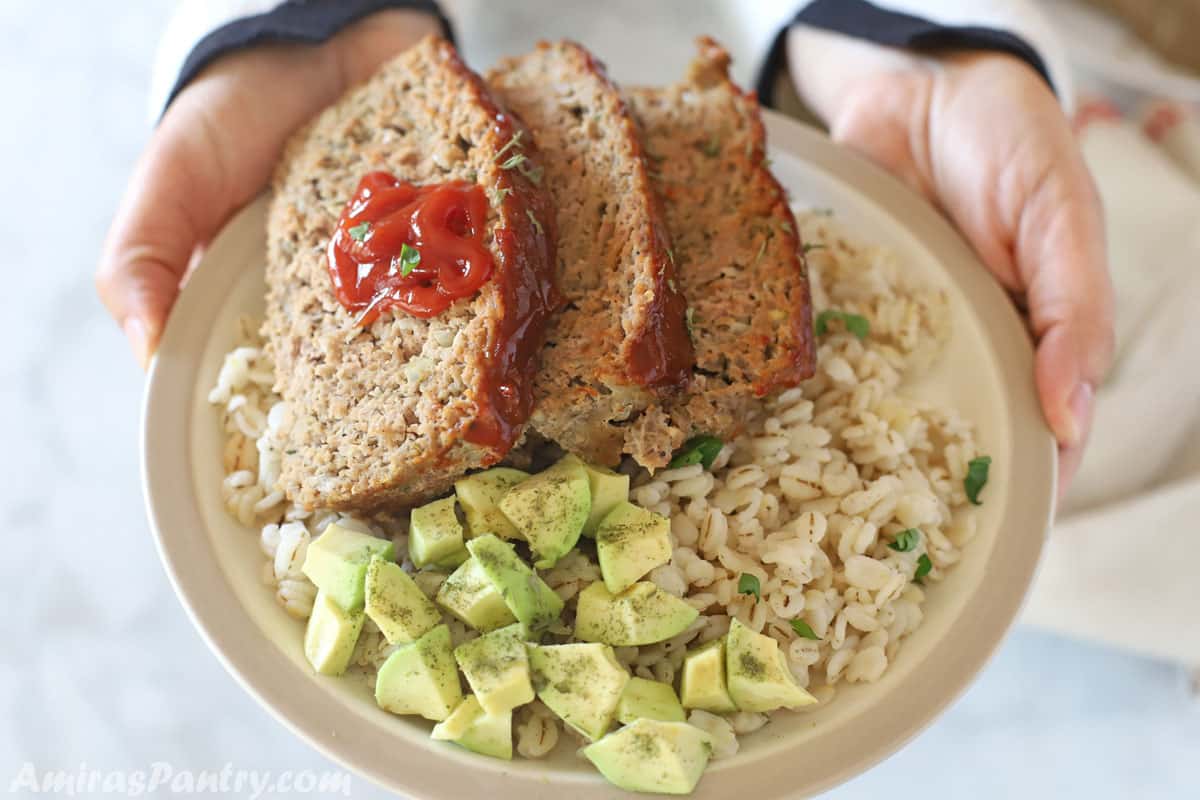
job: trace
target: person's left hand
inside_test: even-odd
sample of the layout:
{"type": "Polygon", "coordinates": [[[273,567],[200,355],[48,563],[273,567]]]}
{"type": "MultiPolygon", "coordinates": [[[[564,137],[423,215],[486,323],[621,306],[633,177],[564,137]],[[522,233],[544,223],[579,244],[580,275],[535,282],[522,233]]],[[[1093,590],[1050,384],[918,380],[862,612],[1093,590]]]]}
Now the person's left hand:
{"type": "Polygon", "coordinates": [[[952,55],[934,60],[797,27],[788,39],[792,74],[802,98],[825,120],[834,139],[868,156],[931,200],[957,225],[990,270],[1026,313],[1037,344],[1035,377],[1045,416],[1060,445],[1060,496],[1078,468],[1091,423],[1094,392],[1111,364],[1114,346],[1112,290],[1108,275],[1102,214],[1098,196],[1067,119],[1046,82],[1024,62],[1008,55],[976,53],[952,55]]]}

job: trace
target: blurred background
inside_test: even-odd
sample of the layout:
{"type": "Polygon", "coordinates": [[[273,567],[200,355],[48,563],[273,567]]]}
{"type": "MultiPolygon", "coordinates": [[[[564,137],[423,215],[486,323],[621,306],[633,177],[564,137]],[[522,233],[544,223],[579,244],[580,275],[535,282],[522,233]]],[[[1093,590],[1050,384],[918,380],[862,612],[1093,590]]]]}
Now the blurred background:
{"type": "MultiPolygon", "coordinates": [[[[26,761],[42,769],[135,769],[166,761],[181,769],[219,769],[226,763],[269,771],[335,768],[256,705],[224,670],[193,630],[159,563],[144,515],[139,480],[138,435],[143,376],[94,294],[91,276],[110,216],[152,123],[147,101],[153,55],[174,4],[160,0],[37,3],[2,0],[0,9],[0,96],[4,104],[0,151],[6,154],[0,214],[10,296],[0,356],[0,417],[9,421],[5,458],[0,459],[0,508],[6,524],[0,574],[10,600],[0,623],[0,792],[8,789],[26,761]]],[[[1095,454],[1054,538],[1025,619],[970,691],[936,724],[889,760],[828,795],[833,798],[974,797],[1182,798],[1199,796],[1200,710],[1194,669],[1200,662],[1195,587],[1171,587],[1164,560],[1194,576],[1184,559],[1200,540],[1200,428],[1197,424],[1200,332],[1163,310],[1200,305],[1200,157],[1200,13],[1195,2],[1111,2],[1132,27],[1069,2],[1045,2],[1077,71],[1081,138],[1109,210],[1110,245],[1122,304],[1119,361],[1112,386],[1103,388],[1095,454]],[[1130,581],[1146,588],[1131,599],[1130,581]]],[[[467,60],[482,66],[545,37],[570,35],[599,52],[619,82],[665,83],[687,64],[693,35],[717,32],[738,58],[737,77],[745,83],[791,3],[672,0],[458,1],[450,2],[467,60]]],[[[354,778],[352,797],[385,796],[364,779],[354,778]]]]}

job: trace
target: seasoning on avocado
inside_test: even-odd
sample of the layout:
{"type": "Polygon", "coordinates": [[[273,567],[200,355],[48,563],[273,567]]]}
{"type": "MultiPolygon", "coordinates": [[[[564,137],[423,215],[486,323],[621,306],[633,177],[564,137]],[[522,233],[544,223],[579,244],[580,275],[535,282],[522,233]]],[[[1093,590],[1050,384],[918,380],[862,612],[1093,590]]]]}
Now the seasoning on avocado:
{"type": "Polygon", "coordinates": [[[739,578],[738,585],[738,594],[753,595],[757,600],[761,600],[760,580],[754,575],[747,573],[742,573],[739,578]]]}
{"type": "Polygon", "coordinates": [[[982,505],[982,501],[978,499],[979,492],[983,489],[988,480],[989,470],[992,460],[990,456],[980,456],[969,461],[967,474],[964,479],[964,487],[968,500],[974,505],[982,505]]]}
{"type": "Polygon", "coordinates": [[[893,550],[899,552],[909,552],[915,548],[919,540],[920,532],[917,528],[909,528],[898,533],[893,542],[889,543],[888,547],[893,550]]]}
{"type": "Polygon", "coordinates": [[[668,465],[668,469],[675,469],[699,463],[706,469],[710,469],[713,463],[723,447],[723,442],[716,437],[709,435],[701,435],[689,439],[676,454],[668,465]]]}
{"type": "Polygon", "coordinates": [[[819,336],[825,335],[828,331],[828,324],[830,320],[839,320],[843,322],[847,330],[861,340],[866,338],[869,333],[869,321],[863,316],[834,309],[827,309],[820,312],[815,323],[815,333],[819,336]]]}

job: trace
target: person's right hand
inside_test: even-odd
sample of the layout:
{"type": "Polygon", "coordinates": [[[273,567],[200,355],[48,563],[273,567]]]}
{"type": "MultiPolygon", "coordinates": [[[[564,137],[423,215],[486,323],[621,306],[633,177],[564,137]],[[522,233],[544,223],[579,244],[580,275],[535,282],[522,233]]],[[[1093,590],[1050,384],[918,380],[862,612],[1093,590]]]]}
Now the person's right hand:
{"type": "Polygon", "coordinates": [[[107,237],[95,279],[100,298],[125,333],[137,358],[145,366],[154,352],[188,266],[234,212],[264,190],[289,134],[352,86],[365,80],[386,60],[440,29],[432,14],[390,9],[352,24],[322,45],[267,45],[225,56],[210,65],[175,98],[154,132],[132,176],[107,237]]]}

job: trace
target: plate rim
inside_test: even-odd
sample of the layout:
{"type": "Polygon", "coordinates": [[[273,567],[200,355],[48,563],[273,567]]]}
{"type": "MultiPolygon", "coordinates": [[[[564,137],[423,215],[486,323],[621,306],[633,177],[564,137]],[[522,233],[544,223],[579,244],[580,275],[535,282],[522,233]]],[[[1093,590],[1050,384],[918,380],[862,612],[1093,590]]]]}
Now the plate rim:
{"type": "MultiPolygon", "coordinates": [[[[186,315],[187,299],[213,282],[214,270],[205,271],[203,260],[184,288],[150,368],[143,398],[140,444],[143,496],[157,551],[175,591],[201,637],[239,684],[280,722],[330,760],[390,790],[418,797],[455,796],[466,788],[495,793],[494,775],[508,776],[521,797],[551,797],[555,786],[569,785],[583,798],[611,796],[615,790],[603,783],[587,782],[544,771],[538,781],[527,771],[505,770],[505,762],[486,759],[486,768],[451,771],[460,754],[426,748],[409,756],[430,756],[418,770],[379,769],[380,759],[370,747],[354,748],[354,732],[320,725],[340,708],[333,695],[309,680],[302,685],[270,685],[271,663],[288,658],[274,647],[236,648],[237,639],[246,639],[248,626],[261,642],[266,639],[239,602],[203,536],[187,536],[186,510],[198,506],[190,481],[175,479],[163,467],[182,458],[190,465],[190,424],[178,425],[184,453],[167,453],[162,444],[176,418],[188,419],[192,388],[187,367],[187,337],[196,322],[186,315]],[[214,598],[203,596],[222,581],[229,590],[214,598]],[[227,615],[240,613],[240,626],[232,631],[227,615]]],[[[980,268],[954,277],[965,294],[991,296],[986,306],[971,306],[1001,330],[989,329],[989,344],[999,335],[1022,340],[1020,358],[1027,367],[1026,386],[1012,388],[1011,394],[1024,405],[1037,402],[1033,381],[1033,355],[1026,331],[1011,303],[965,242],[930,205],[877,166],[839,146],[815,128],[764,109],[769,144],[844,182],[915,235],[918,229],[938,231],[938,247],[929,246],[943,260],[967,260],[980,268]]],[[[904,719],[880,722],[892,731],[836,768],[797,784],[785,765],[769,774],[774,787],[786,782],[783,792],[758,791],[761,797],[807,796],[825,791],[863,772],[893,754],[936,720],[974,681],[1011,630],[1029,591],[1054,514],[1057,477],[1057,447],[1044,422],[1041,430],[1028,432],[1029,446],[1042,449],[1035,457],[1050,474],[1039,496],[1022,496],[1023,504],[1042,511],[1030,513],[1041,522],[1042,530],[1025,533],[1028,544],[1014,566],[1023,578],[1019,587],[1009,586],[1000,603],[991,597],[988,645],[975,652],[935,703],[927,704],[904,719]]],[[[702,781],[694,797],[723,796],[718,790],[740,768],[730,765],[702,781]]],[[[222,239],[230,236],[251,204],[266,202],[262,196],[232,217],[208,251],[219,251],[222,239]]],[[[190,360],[198,362],[204,346],[198,344],[190,360]]],[[[402,764],[399,742],[391,763],[402,764]]],[[[979,600],[972,595],[961,615],[979,600]]],[[[955,619],[948,633],[964,622],[955,619]]],[[[473,755],[469,763],[482,767],[473,755]]]]}

